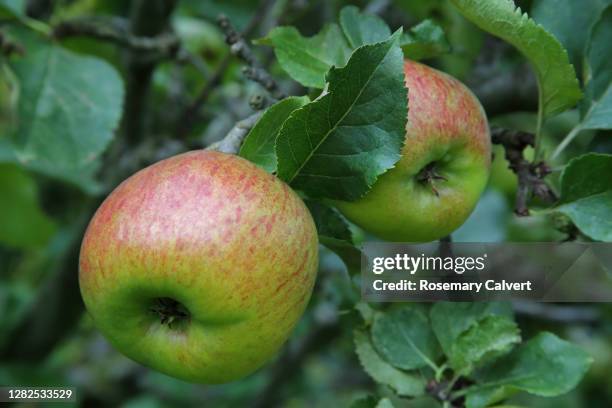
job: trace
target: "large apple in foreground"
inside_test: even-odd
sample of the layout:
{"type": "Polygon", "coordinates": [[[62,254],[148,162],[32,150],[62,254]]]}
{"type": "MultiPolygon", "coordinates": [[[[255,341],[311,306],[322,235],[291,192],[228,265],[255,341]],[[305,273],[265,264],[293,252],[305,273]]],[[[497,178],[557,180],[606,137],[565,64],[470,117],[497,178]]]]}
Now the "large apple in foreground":
{"type": "Polygon", "coordinates": [[[438,239],[449,234],[460,226],[472,212],[487,183],[491,159],[491,146],[489,128],[482,106],[473,94],[462,83],[446,74],[421,64],[407,60],[404,65],[405,79],[409,94],[406,139],[401,158],[396,166],[380,177],[365,196],[353,202],[335,202],[336,206],[347,218],[367,231],[389,241],[425,242],[438,239]]]}
{"type": "Polygon", "coordinates": [[[169,375],[193,382],[220,383],[240,378],[254,371],[275,354],[288,337],[307,304],[312,290],[318,264],[318,242],[316,228],[309,212],[298,196],[284,183],[242,158],[212,151],[194,151],[166,159],[140,171],[122,183],[103,203],[91,221],[82,243],[79,275],[81,291],[86,307],[98,328],[117,349],[136,361],[169,375]]]}

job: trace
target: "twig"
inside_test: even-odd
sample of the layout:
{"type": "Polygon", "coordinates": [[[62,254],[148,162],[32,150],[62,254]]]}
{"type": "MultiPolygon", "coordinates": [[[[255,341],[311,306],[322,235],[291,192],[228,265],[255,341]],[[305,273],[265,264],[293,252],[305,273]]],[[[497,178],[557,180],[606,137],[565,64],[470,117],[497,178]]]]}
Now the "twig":
{"type": "Polygon", "coordinates": [[[227,69],[231,60],[232,55],[229,52],[221,61],[214,72],[210,77],[193,102],[187,108],[182,115],[181,114],[177,132],[179,136],[184,136],[190,131],[193,126],[200,107],[206,103],[213,91],[220,83],[223,75],[227,69]]]}
{"type": "Polygon", "coordinates": [[[465,407],[465,398],[457,398],[456,393],[461,391],[473,384],[473,381],[459,375],[460,374],[454,374],[456,375],[449,379],[431,379],[426,385],[426,392],[441,403],[444,408],[461,408],[465,407]]]}
{"type": "Polygon", "coordinates": [[[260,84],[264,89],[266,89],[275,100],[285,99],[286,95],[283,91],[279,90],[278,86],[276,82],[264,68],[260,67],[247,66],[242,68],[242,71],[245,77],[255,82],[260,84]]]}
{"type": "Polygon", "coordinates": [[[260,94],[255,94],[250,98],[249,103],[250,106],[253,110],[258,111],[263,109],[270,104],[269,100],[264,95],[260,94]]]}
{"type": "Polygon", "coordinates": [[[236,123],[236,124],[227,134],[223,139],[208,146],[205,150],[213,150],[225,153],[233,154],[237,154],[244,139],[250,130],[255,124],[262,114],[263,112],[259,111],[248,117],[236,123]]]}
{"type": "Polygon", "coordinates": [[[205,77],[209,75],[207,68],[201,59],[191,53],[185,48],[176,34],[170,31],[160,33],[152,37],[131,34],[128,20],[119,17],[107,18],[96,17],[92,18],[82,18],[62,21],[53,28],[52,34],[53,38],[62,39],[77,36],[84,36],[111,43],[128,49],[133,52],[142,54],[141,59],[147,58],[152,62],[173,59],[180,63],[188,63],[192,65],[205,77]]]}
{"type": "Polygon", "coordinates": [[[529,215],[529,211],[527,203],[532,194],[540,198],[546,202],[553,202],[558,198],[549,185],[543,180],[551,171],[550,167],[543,161],[532,163],[524,158],[523,153],[527,146],[534,146],[534,135],[530,133],[500,128],[494,128],[491,132],[493,143],[502,145],[505,150],[505,156],[509,163],[509,168],[517,175],[518,181],[518,187],[515,206],[515,213],[520,216],[525,216],[529,215]]]}
{"type": "Polygon", "coordinates": [[[61,39],[76,36],[85,36],[113,43],[128,48],[132,51],[153,54],[156,59],[171,58],[175,57],[181,48],[181,44],[178,38],[174,33],[168,32],[163,32],[152,37],[143,36],[139,36],[131,32],[129,23],[126,19],[118,18],[105,19],[99,18],[84,18],[64,21],[55,26],[52,33],[55,38],[61,39]]]}
{"type": "Polygon", "coordinates": [[[225,34],[226,41],[230,47],[230,52],[235,56],[241,59],[246,65],[242,70],[243,74],[249,79],[259,84],[270,93],[273,98],[277,100],[282,99],[287,96],[279,88],[277,83],[267,71],[257,61],[252,50],[243,37],[233,27],[227,16],[221,15],[218,19],[218,23],[225,34]]]}
{"type": "MultiPolygon", "coordinates": [[[[231,61],[233,56],[233,52],[228,52],[221,61],[212,75],[204,85],[192,103],[185,110],[183,114],[179,116],[179,120],[177,130],[178,136],[184,136],[190,132],[198,116],[198,112],[203,105],[207,102],[214,89],[220,84],[221,80],[231,61]]],[[[257,12],[253,15],[246,28],[240,34],[240,38],[247,38],[256,30],[264,16],[268,13],[274,4],[274,0],[263,0],[260,5],[257,12]]]]}
{"type": "MultiPolygon", "coordinates": [[[[142,57],[139,53],[130,52],[126,55],[127,71],[126,89],[127,88],[123,122],[123,130],[125,139],[130,145],[139,144],[146,132],[147,116],[149,100],[149,94],[152,76],[158,61],[142,57]]],[[[169,19],[177,0],[133,0],[130,21],[130,34],[135,37],[156,37],[169,29],[169,19]]]]}

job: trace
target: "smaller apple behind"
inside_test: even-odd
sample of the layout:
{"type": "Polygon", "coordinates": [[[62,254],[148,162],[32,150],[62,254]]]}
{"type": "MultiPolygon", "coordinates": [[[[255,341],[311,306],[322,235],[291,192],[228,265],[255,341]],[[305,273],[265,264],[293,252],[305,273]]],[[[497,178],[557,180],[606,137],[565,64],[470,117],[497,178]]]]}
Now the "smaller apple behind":
{"type": "Polygon", "coordinates": [[[211,151],[194,151],[163,160],[134,174],[114,190],[99,208],[89,224],[81,248],[79,270],[79,282],[84,303],[96,326],[117,349],[134,360],[168,375],[197,383],[221,383],[239,379],[259,368],[278,351],[303,313],[311,294],[318,266],[318,237],[312,217],[301,199],[283,182],[240,157],[211,151]]]}
{"type": "Polygon", "coordinates": [[[408,89],[408,119],[405,142],[400,159],[395,166],[380,177],[364,197],[352,202],[334,201],[335,206],[350,220],[368,232],[388,241],[405,242],[428,242],[446,236],[463,224],[475,207],[486,186],[489,175],[491,160],[491,147],[489,126],[482,106],[469,89],[459,81],[449,75],[419,63],[405,59],[404,69],[406,85],[408,89]]]}

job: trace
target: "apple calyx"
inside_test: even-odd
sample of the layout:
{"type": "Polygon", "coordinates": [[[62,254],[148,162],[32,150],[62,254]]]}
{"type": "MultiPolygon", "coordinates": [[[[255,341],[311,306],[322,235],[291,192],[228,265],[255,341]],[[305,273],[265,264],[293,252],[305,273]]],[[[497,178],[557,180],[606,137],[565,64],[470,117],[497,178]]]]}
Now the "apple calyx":
{"type": "Polygon", "coordinates": [[[447,181],[447,178],[438,173],[437,164],[434,160],[420,170],[416,176],[416,180],[423,185],[428,185],[436,196],[439,196],[439,193],[435,186],[435,181],[447,181]]]}
{"type": "Polygon", "coordinates": [[[180,328],[184,323],[188,323],[191,318],[191,315],[188,309],[182,304],[174,299],[167,297],[161,297],[154,299],[154,303],[149,310],[158,316],[162,325],[166,325],[170,328],[180,328]]]}

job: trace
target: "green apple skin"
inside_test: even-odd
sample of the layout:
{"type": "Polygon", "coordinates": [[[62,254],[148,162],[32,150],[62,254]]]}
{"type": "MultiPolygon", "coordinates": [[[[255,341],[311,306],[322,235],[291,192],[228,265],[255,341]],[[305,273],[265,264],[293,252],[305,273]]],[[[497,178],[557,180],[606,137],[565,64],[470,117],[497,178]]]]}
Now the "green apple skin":
{"type": "Polygon", "coordinates": [[[335,205],[348,219],[369,232],[387,241],[408,242],[428,242],[444,237],[459,227],[469,217],[487,184],[491,161],[491,147],[489,126],[482,106],[468,88],[451,76],[419,63],[407,60],[404,65],[405,81],[409,94],[406,136],[401,158],[395,166],[380,177],[364,197],[352,202],[336,201],[335,205]],[[442,179],[433,179],[430,184],[419,179],[423,169],[431,166],[442,179]]]}
{"type": "Polygon", "coordinates": [[[117,349],[137,362],[174,377],[197,383],[222,383],[241,378],[257,369],[275,354],[286,340],[302,314],[311,294],[318,266],[318,238],[313,219],[301,199],[283,182],[240,157],[209,151],[193,151],[164,160],[142,170],[126,180],[105,200],[89,224],[81,248],[79,278],[82,297],[95,325],[117,349]],[[160,299],[171,299],[181,304],[190,316],[167,323],[156,310],[160,299]]]}

